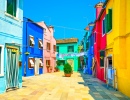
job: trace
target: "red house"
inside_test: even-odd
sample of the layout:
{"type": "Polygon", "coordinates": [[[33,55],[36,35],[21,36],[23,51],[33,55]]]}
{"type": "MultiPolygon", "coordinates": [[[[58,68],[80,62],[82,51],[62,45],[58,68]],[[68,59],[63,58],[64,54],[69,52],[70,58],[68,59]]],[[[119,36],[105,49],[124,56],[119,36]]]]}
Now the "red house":
{"type": "Polygon", "coordinates": [[[96,61],[95,67],[96,69],[96,77],[101,80],[101,81],[106,82],[104,63],[105,54],[106,42],[105,26],[105,17],[106,13],[105,9],[101,8],[103,7],[103,3],[99,2],[101,3],[96,4],[95,9],[96,7],[96,18],[95,25],[93,29],[94,41],[94,57],[96,61]]]}

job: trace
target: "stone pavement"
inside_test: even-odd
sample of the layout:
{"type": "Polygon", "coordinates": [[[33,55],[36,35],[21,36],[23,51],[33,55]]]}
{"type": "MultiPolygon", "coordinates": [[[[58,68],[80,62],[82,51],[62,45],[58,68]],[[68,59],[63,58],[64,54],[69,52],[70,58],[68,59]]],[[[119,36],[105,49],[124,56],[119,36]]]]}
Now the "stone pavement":
{"type": "Polygon", "coordinates": [[[89,87],[90,91],[89,92],[92,97],[96,100],[130,100],[130,98],[129,98],[120,92],[115,90],[111,87],[108,87],[107,89],[107,85],[96,78],[94,78],[90,75],[85,74],[81,73],[81,75],[83,78],[84,82],[83,83],[81,82],[80,84],[85,84],[83,85],[89,87]]]}
{"type": "Polygon", "coordinates": [[[0,94],[0,100],[130,100],[130,99],[121,93],[110,88],[111,89],[107,89],[105,84],[95,78],[93,78],[89,75],[86,75],[74,72],[72,75],[72,77],[64,77],[64,73],[62,72],[58,72],[54,73],[49,73],[37,76],[27,77],[23,77],[23,88],[14,90],[11,90],[3,94],[0,94]]]}
{"type": "Polygon", "coordinates": [[[57,72],[55,73],[49,73],[37,76],[27,77],[23,77],[23,88],[14,90],[11,90],[3,94],[0,94],[0,100],[94,100],[92,96],[89,93],[89,89],[88,87],[78,83],[84,82],[80,74],[81,73],[74,73],[73,72],[72,77],[64,77],[64,73],[62,72],[57,72]]]}

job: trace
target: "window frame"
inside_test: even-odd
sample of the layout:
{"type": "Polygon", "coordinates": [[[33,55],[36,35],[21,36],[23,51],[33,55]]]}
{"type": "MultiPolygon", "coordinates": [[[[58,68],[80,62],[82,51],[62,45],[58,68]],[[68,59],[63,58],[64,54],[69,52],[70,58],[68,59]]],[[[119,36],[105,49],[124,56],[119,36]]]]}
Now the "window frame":
{"type": "Polygon", "coordinates": [[[5,10],[6,14],[12,17],[14,17],[18,18],[19,10],[18,11],[19,5],[19,0],[16,0],[16,16],[13,15],[7,12],[7,0],[5,2],[5,10]]]}
{"type": "Polygon", "coordinates": [[[105,16],[102,21],[102,38],[106,33],[106,27],[105,24],[106,26],[105,22],[106,24],[105,20],[105,16]]]}
{"type": "Polygon", "coordinates": [[[46,42],[46,47],[47,51],[50,51],[51,49],[51,43],[50,42],[46,42]],[[48,43],[49,45],[49,50],[48,47],[48,43]]]}
{"type": "Polygon", "coordinates": [[[59,52],[59,48],[61,47],[57,46],[56,47],[56,52],[59,52]]]}
{"type": "Polygon", "coordinates": [[[28,67],[29,69],[33,69],[35,66],[35,58],[31,57],[29,57],[28,60],[28,67]],[[31,60],[32,60],[34,64],[34,66],[32,68],[30,61],[31,60]]]}
{"type": "Polygon", "coordinates": [[[38,47],[39,49],[43,49],[43,43],[42,39],[38,39],[38,47]],[[39,45],[41,45],[40,42],[41,40],[42,46],[39,45]]]}
{"type": "Polygon", "coordinates": [[[29,46],[32,47],[36,46],[35,45],[35,43],[34,36],[30,35],[29,36],[29,46]],[[33,38],[34,42],[33,46],[30,44],[31,38],[33,38]]]}
{"type": "Polygon", "coordinates": [[[74,45],[70,45],[68,46],[67,47],[67,52],[74,52],[74,45]],[[69,47],[73,47],[72,51],[68,51],[70,50],[69,47]]]}
{"type": "Polygon", "coordinates": [[[51,61],[50,60],[46,60],[46,66],[50,66],[51,65],[51,61]],[[49,64],[47,64],[47,61],[49,61],[49,64]]]}
{"type": "Polygon", "coordinates": [[[1,58],[3,59],[0,59],[1,60],[0,63],[1,61],[0,66],[1,68],[0,73],[0,77],[3,76],[4,76],[4,45],[0,45],[1,49],[1,58]]]}

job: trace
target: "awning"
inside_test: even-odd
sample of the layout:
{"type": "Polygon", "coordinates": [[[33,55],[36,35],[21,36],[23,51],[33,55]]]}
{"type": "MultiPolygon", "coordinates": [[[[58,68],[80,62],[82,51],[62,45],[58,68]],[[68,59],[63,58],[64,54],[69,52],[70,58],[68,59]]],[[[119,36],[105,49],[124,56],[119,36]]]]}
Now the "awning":
{"type": "Polygon", "coordinates": [[[32,59],[30,59],[31,67],[34,67],[34,63],[32,59]]]}
{"type": "Polygon", "coordinates": [[[43,65],[43,63],[41,59],[40,58],[40,63],[42,67],[43,65]]]}
{"type": "Polygon", "coordinates": [[[43,44],[40,40],[39,42],[41,46],[42,48],[43,46],[43,44]]]}
{"type": "Polygon", "coordinates": [[[30,39],[33,45],[34,44],[35,44],[34,40],[35,39],[31,38],[30,39]]]}

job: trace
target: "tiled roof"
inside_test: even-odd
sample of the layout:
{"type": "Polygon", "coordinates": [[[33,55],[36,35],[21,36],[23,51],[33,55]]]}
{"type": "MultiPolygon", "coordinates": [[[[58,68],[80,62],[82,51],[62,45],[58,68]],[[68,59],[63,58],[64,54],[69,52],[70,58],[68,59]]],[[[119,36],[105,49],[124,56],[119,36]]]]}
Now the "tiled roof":
{"type": "Polygon", "coordinates": [[[70,38],[66,39],[60,39],[56,40],[56,43],[59,44],[72,43],[77,43],[78,41],[78,39],[76,38],[70,38]]]}

